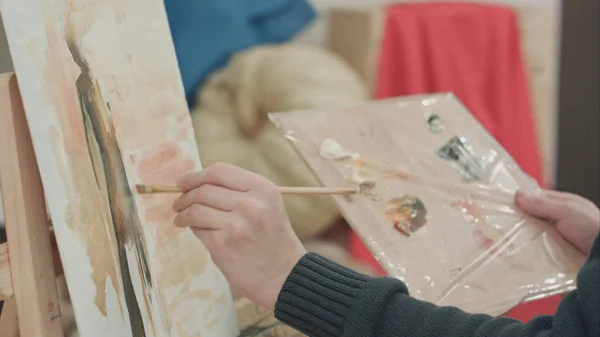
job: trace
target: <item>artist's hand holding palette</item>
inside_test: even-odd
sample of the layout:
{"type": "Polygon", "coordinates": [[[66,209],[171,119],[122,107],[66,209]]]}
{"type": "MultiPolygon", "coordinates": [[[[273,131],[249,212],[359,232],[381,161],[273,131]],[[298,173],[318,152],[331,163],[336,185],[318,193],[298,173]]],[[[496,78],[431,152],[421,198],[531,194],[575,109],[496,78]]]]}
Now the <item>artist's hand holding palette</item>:
{"type": "Polygon", "coordinates": [[[568,244],[549,224],[524,214],[514,207],[514,192],[520,189],[535,193],[542,193],[537,184],[523,173],[511,157],[484,129],[453,95],[439,94],[371,102],[353,109],[337,109],[275,114],[271,116],[325,186],[360,186],[362,195],[334,197],[343,214],[387,272],[407,283],[413,297],[444,305],[457,306],[467,311],[501,315],[522,301],[573,290],[577,271],[584,261],[584,255],[568,244]]]}

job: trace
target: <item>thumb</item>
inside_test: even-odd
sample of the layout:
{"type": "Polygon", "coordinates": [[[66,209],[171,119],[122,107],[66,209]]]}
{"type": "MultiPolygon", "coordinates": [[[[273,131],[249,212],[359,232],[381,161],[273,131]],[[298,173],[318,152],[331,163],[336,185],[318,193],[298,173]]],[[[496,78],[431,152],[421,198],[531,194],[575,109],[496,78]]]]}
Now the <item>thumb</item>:
{"type": "Polygon", "coordinates": [[[536,217],[554,221],[558,221],[564,211],[566,205],[564,201],[549,198],[544,195],[534,195],[519,191],[516,194],[515,199],[516,205],[523,211],[528,214],[536,217]]]}

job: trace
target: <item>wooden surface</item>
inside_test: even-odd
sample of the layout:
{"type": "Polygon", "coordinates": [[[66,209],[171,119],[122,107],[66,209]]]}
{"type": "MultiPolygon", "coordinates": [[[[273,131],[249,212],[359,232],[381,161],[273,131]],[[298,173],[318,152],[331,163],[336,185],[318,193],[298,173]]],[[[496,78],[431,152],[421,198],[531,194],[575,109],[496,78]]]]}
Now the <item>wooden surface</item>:
{"type": "Polygon", "coordinates": [[[19,317],[27,317],[27,320],[19,320],[21,337],[62,337],[62,328],[55,281],[53,257],[47,222],[44,196],[36,161],[15,76],[11,74],[2,74],[0,78],[0,148],[0,174],[6,223],[7,238],[10,246],[9,254],[14,292],[19,317]]]}
{"type": "Polygon", "coordinates": [[[452,95],[438,94],[377,101],[346,109],[326,109],[315,111],[277,114],[272,118],[287,134],[294,134],[293,144],[325,186],[339,186],[355,184],[346,178],[353,163],[351,159],[327,160],[318,155],[324,139],[335,139],[347,152],[360,154],[377,179],[374,192],[381,200],[373,200],[366,196],[334,197],[345,217],[389,275],[405,281],[414,297],[441,305],[457,306],[467,311],[499,315],[505,313],[533,292],[537,295],[573,290],[573,282],[585,257],[566,242],[552,227],[516,210],[513,205],[513,192],[519,189],[536,190],[536,184],[524,175],[506,152],[452,95]],[[441,158],[435,153],[455,136],[465,137],[473,152],[471,160],[489,160],[480,181],[465,183],[456,164],[441,158]],[[389,201],[410,196],[421,200],[426,210],[425,225],[410,236],[406,236],[396,229],[386,213],[389,201]],[[438,133],[430,131],[427,119],[432,112],[438,115],[445,129],[438,133]]]}
{"type": "Polygon", "coordinates": [[[377,76],[381,39],[383,38],[385,13],[382,7],[355,8],[349,7],[341,7],[332,9],[329,13],[327,32],[327,48],[340,56],[354,68],[362,78],[368,88],[370,96],[374,96],[377,85],[377,76]]]}
{"type": "Polygon", "coordinates": [[[132,192],[136,183],[172,184],[183,174],[201,167],[163,2],[159,0],[4,0],[0,4],[5,28],[42,177],[47,202],[80,333],[84,337],[193,336],[233,336],[237,334],[235,311],[227,282],[200,241],[187,229],[176,228],[171,224],[175,215],[171,208],[175,196],[156,195],[140,196],[132,192]]]}
{"type": "Polygon", "coordinates": [[[10,261],[8,251],[8,243],[0,244],[0,301],[6,300],[8,298],[12,297],[14,294],[12,282],[12,277],[10,267],[10,261]]]}
{"type": "Polygon", "coordinates": [[[13,297],[4,302],[3,308],[0,317],[0,337],[24,337],[19,335],[18,319],[17,314],[16,299],[13,297]]]}

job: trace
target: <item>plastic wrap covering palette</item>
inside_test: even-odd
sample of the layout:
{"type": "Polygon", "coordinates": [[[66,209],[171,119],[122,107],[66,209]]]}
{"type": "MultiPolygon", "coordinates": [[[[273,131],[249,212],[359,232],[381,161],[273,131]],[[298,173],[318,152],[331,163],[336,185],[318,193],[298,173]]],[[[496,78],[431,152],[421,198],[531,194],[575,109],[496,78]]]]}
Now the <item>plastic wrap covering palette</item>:
{"type": "Polygon", "coordinates": [[[354,108],[271,114],[271,118],[284,132],[293,145],[325,186],[357,186],[361,193],[354,196],[336,196],[336,201],[345,217],[389,275],[406,282],[413,297],[442,305],[458,306],[465,311],[501,315],[521,302],[565,292],[575,288],[576,274],[585,257],[569,244],[547,223],[524,214],[514,206],[514,193],[520,189],[532,193],[542,193],[538,185],[523,172],[509,155],[454,96],[449,94],[437,94],[371,102],[354,108]]]}

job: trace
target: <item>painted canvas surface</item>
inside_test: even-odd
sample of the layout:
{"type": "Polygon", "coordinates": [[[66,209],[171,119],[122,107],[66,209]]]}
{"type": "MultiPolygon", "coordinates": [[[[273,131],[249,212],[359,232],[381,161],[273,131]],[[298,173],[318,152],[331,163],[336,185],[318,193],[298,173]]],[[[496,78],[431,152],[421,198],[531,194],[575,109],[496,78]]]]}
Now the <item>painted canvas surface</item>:
{"type": "Polygon", "coordinates": [[[172,184],[181,174],[201,168],[162,0],[2,0],[1,10],[48,203],[81,336],[100,336],[167,336],[178,337],[201,336],[235,336],[237,332],[235,312],[228,284],[199,240],[189,231],[173,227],[172,195],[139,196],[132,191],[136,183],[172,184]]]}
{"type": "Polygon", "coordinates": [[[399,278],[407,284],[412,296],[441,305],[457,306],[467,311],[501,315],[522,301],[572,290],[577,272],[585,257],[569,244],[548,224],[520,212],[514,205],[514,191],[521,189],[534,193],[541,193],[537,184],[523,173],[511,157],[485,130],[452,94],[438,94],[377,101],[350,108],[275,114],[271,117],[286,133],[291,142],[325,186],[359,186],[361,193],[356,196],[336,196],[335,200],[350,224],[390,276],[399,278]]]}

